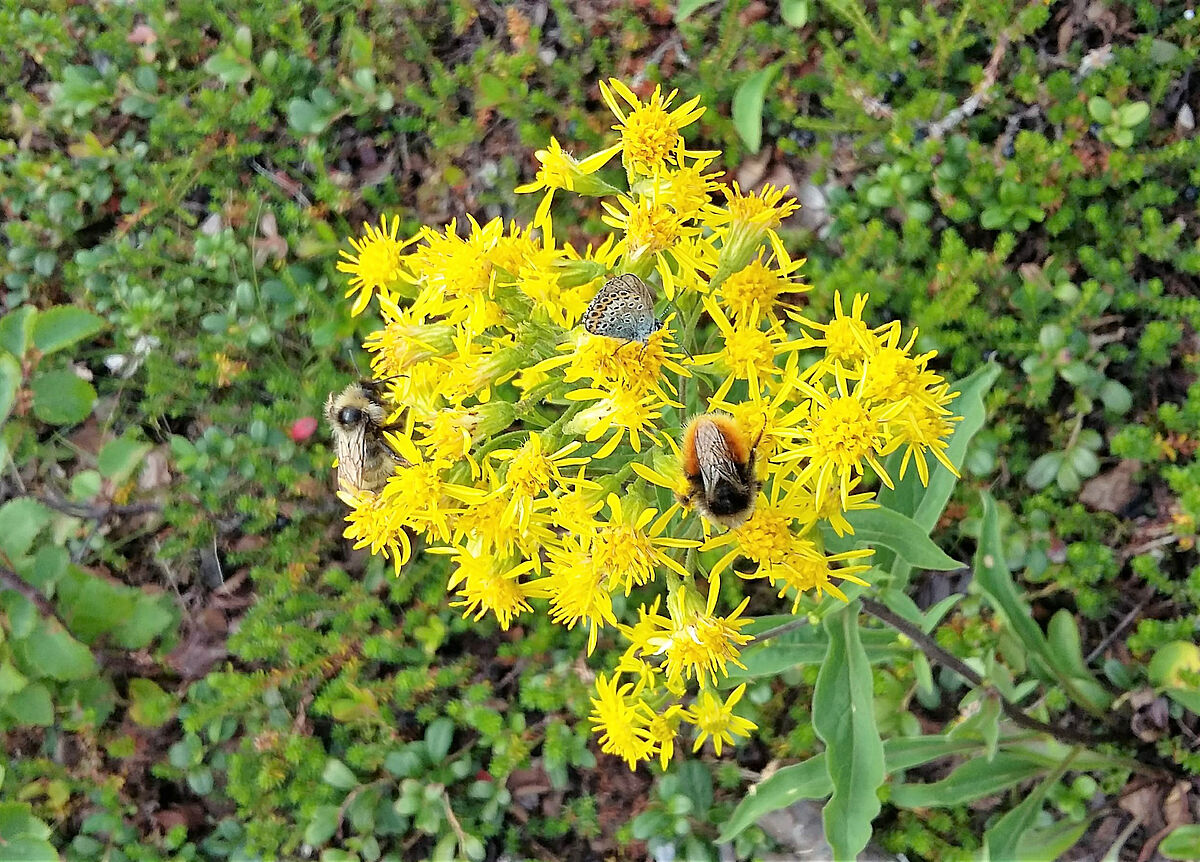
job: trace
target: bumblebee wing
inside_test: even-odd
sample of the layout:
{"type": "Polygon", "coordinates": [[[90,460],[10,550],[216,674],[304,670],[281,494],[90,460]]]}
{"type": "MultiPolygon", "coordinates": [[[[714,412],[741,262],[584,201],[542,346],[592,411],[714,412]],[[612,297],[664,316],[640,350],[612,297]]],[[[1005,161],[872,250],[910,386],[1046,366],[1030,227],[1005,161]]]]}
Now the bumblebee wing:
{"type": "Polygon", "coordinates": [[[745,485],[739,472],[738,465],[723,435],[717,426],[711,423],[703,423],[696,428],[694,441],[696,457],[706,495],[712,495],[720,482],[726,482],[737,488],[741,488],[745,485]]]}
{"type": "Polygon", "coordinates": [[[336,447],[338,462],[338,475],[339,485],[347,486],[353,489],[360,489],[363,485],[363,471],[366,459],[366,450],[365,425],[360,423],[352,429],[345,429],[336,435],[336,447]]]}

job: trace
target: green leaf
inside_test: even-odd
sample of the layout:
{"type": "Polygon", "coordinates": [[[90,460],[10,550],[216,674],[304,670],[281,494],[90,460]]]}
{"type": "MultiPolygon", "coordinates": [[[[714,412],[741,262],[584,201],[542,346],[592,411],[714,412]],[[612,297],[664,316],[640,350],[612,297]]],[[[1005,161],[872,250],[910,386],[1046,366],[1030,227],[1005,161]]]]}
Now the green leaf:
{"type": "Polygon", "coordinates": [[[101,474],[119,484],[123,483],[141,463],[147,453],[153,448],[151,444],[137,440],[127,434],[107,442],[100,452],[97,461],[97,466],[101,474]]]}
{"type": "Polygon", "coordinates": [[[329,123],[330,117],[318,109],[314,103],[302,98],[294,98],[288,103],[287,112],[289,124],[294,130],[302,134],[317,134],[323,131],[329,123]]]}
{"type": "Polygon", "coordinates": [[[1065,455],[1061,452],[1050,452],[1042,455],[1034,461],[1026,472],[1025,481],[1032,489],[1039,490],[1049,485],[1055,478],[1063,462],[1065,455]]]}
{"type": "Polygon", "coordinates": [[[1112,117],[1113,109],[1112,104],[1102,97],[1095,96],[1088,100],[1088,110],[1093,120],[1101,124],[1107,124],[1112,117]]]}
{"type": "Polygon", "coordinates": [[[251,79],[252,73],[250,66],[238,56],[231,46],[227,46],[220,52],[210,57],[204,64],[204,70],[210,74],[220,79],[224,84],[241,84],[251,79]]]}
{"type": "Polygon", "coordinates": [[[1200,715],[1200,691],[1193,689],[1189,689],[1174,687],[1168,687],[1163,689],[1163,694],[1197,715],[1200,715]]]}
{"type": "Polygon", "coordinates": [[[780,13],[782,20],[790,26],[800,28],[807,24],[809,16],[809,5],[808,0],[781,0],[780,7],[780,13]]]}
{"type": "Polygon", "coordinates": [[[96,671],[95,659],[89,649],[76,640],[55,620],[39,620],[27,637],[13,641],[13,650],[28,672],[60,681],[79,680],[93,675],[96,671]]]}
{"type": "Polygon", "coordinates": [[[6,840],[22,837],[41,839],[48,839],[52,833],[51,829],[39,819],[33,816],[31,804],[24,802],[0,802],[0,835],[6,840]]]}
{"type": "Polygon", "coordinates": [[[1023,862],[1053,862],[1062,858],[1092,824],[1088,818],[1072,824],[1064,819],[1046,826],[1026,829],[1019,842],[1018,857],[1023,862]]]}
{"type": "Polygon", "coordinates": [[[944,807],[964,804],[997,793],[1042,774],[1046,771],[1045,765],[1031,759],[1005,752],[998,752],[991,761],[981,757],[967,760],[943,780],[927,784],[900,784],[892,788],[891,803],[903,808],[944,807]]]}
{"type": "Polygon", "coordinates": [[[1193,860],[1200,859],[1200,825],[1189,825],[1179,826],[1166,836],[1158,846],[1158,852],[1169,859],[1176,860],[1193,860]]]}
{"type": "Polygon", "coordinates": [[[47,543],[38,548],[34,556],[32,566],[22,570],[21,574],[26,580],[45,594],[50,594],[52,589],[67,570],[70,564],[70,555],[66,549],[58,545],[47,543]]]}
{"type": "Polygon", "coordinates": [[[1106,381],[1100,386],[1099,396],[1106,409],[1113,413],[1124,414],[1128,412],[1132,405],[1132,394],[1129,389],[1119,382],[1111,379],[1106,381]]]}
{"type": "Polygon", "coordinates": [[[28,347],[34,321],[37,313],[35,308],[30,305],[22,305],[0,318],[0,349],[6,351],[19,360],[23,358],[28,347]]]}
{"type": "Polygon", "coordinates": [[[1130,129],[1135,127],[1148,118],[1150,111],[1149,105],[1143,101],[1134,101],[1121,106],[1117,111],[1119,123],[1126,128],[1130,129]]]}
{"type": "Polygon", "coordinates": [[[19,691],[27,685],[28,681],[27,677],[23,674],[10,662],[6,660],[0,663],[0,697],[10,695],[19,691]]]}
{"type": "Polygon", "coordinates": [[[676,24],[681,23],[689,17],[696,11],[704,6],[714,2],[714,0],[679,0],[674,19],[676,24]]]}
{"type": "Polygon", "coordinates": [[[9,352],[0,352],[0,426],[6,421],[12,410],[22,378],[22,374],[19,362],[9,352]]]}
{"type": "Polygon", "coordinates": [[[984,596],[1008,629],[1017,637],[1029,652],[1047,662],[1048,646],[1040,629],[1011,576],[1005,561],[996,505],[990,494],[982,491],[983,513],[981,532],[974,564],[975,580],[982,590],[984,596]]]}
{"type": "Polygon", "coordinates": [[[754,73],[737,88],[732,99],[732,119],[735,128],[751,153],[757,153],[761,146],[763,110],[766,90],[781,64],[776,62],[754,73]]]}
{"type": "MultiPolygon", "coordinates": [[[[988,858],[1000,860],[1029,858],[1021,851],[1028,833],[1037,825],[1045,796],[1066,772],[1076,757],[1068,756],[1016,806],[1001,817],[984,834],[984,843],[988,858]]],[[[999,754],[992,764],[1001,759],[999,754]]]]}
{"type": "Polygon", "coordinates": [[[745,796],[722,827],[717,843],[728,842],[765,815],[803,799],[819,799],[828,796],[833,789],[826,763],[826,755],[821,753],[803,762],[784,767],[765,780],[751,787],[745,796]]]}
{"type": "Polygon", "coordinates": [[[330,758],[326,762],[322,775],[322,779],[325,783],[342,790],[349,790],[358,786],[358,779],[350,769],[338,759],[330,758]]]}
{"type": "Polygon", "coordinates": [[[129,714],[135,723],[147,727],[159,727],[173,717],[176,709],[176,702],[174,697],[149,679],[137,678],[130,680],[128,692],[130,701],[129,714]]]}
{"type": "Polygon", "coordinates": [[[33,414],[46,424],[65,425],[77,424],[87,417],[98,396],[91,384],[66,369],[35,376],[31,384],[33,395],[33,414]]]}
{"type": "Polygon", "coordinates": [[[113,642],[126,649],[135,650],[148,646],[155,639],[174,626],[178,616],[178,609],[174,602],[165,594],[156,595],[139,591],[132,610],[128,617],[112,630],[113,642]]]}
{"type": "Polygon", "coordinates": [[[48,688],[40,682],[34,682],[26,686],[16,693],[2,700],[4,709],[12,718],[16,724],[23,726],[37,726],[48,727],[54,723],[54,708],[48,688]]]}
{"type": "Polygon", "coordinates": [[[1096,678],[1086,664],[1084,659],[1079,631],[1072,614],[1067,609],[1060,609],[1051,619],[1047,634],[1048,650],[1047,657],[1051,664],[1064,678],[1072,699],[1082,703],[1096,714],[1106,712],[1111,706],[1114,699],[1096,678]]]}
{"type": "Polygon", "coordinates": [[[979,743],[971,740],[955,739],[940,735],[895,738],[884,741],[884,750],[886,770],[888,775],[935,760],[958,754],[979,751],[979,743]]]}
{"type": "Polygon", "coordinates": [[[0,506],[0,550],[12,560],[27,554],[37,534],[51,522],[52,513],[47,506],[29,497],[18,497],[0,506]]]}
{"type": "Polygon", "coordinates": [[[0,844],[0,862],[59,862],[60,856],[52,844],[45,840],[24,836],[17,836],[0,844]]]}
{"type": "MultiPolygon", "coordinates": [[[[825,762],[826,755],[821,753],[806,761],[781,768],[771,776],[751,788],[722,827],[718,843],[728,842],[765,815],[802,799],[818,799],[829,795],[833,788],[825,762]]],[[[890,774],[935,760],[954,755],[976,751],[980,748],[977,742],[930,735],[926,736],[889,739],[883,743],[886,772],[890,774]]]]}
{"type": "Polygon", "coordinates": [[[72,566],[57,586],[57,599],[63,621],[69,626],[73,634],[86,643],[92,644],[103,634],[112,630],[131,614],[136,600],[136,591],[107,581],[77,566],[72,566]]]}
{"type": "Polygon", "coordinates": [[[1133,134],[1131,130],[1126,128],[1115,129],[1109,128],[1109,133],[1111,140],[1114,145],[1125,149],[1133,144],[1133,134]]]}
{"type": "MultiPolygon", "coordinates": [[[[737,681],[755,677],[772,676],[799,665],[821,663],[828,652],[828,638],[824,630],[817,626],[807,626],[772,638],[759,645],[752,645],[741,653],[740,659],[745,669],[731,665],[727,668],[731,687],[737,681]]],[[[887,663],[906,659],[911,651],[901,646],[894,631],[880,629],[867,629],[860,632],[861,641],[871,664],[887,663]]]]}
{"type": "Polygon", "coordinates": [[[95,335],[107,326],[104,319],[87,310],[73,306],[56,306],[39,313],[32,327],[32,336],[35,347],[44,354],[51,354],[64,349],[95,335]]]}
{"type": "Polygon", "coordinates": [[[450,749],[454,732],[454,724],[452,720],[447,718],[439,718],[430,723],[426,730],[424,738],[430,764],[438,764],[443,761],[450,749]]]}
{"type": "Polygon", "coordinates": [[[827,768],[834,791],[823,811],[826,837],[837,859],[855,859],[872,835],[871,823],[881,808],[876,792],[885,779],[883,747],[875,721],[872,673],[859,636],[857,602],[824,617],[823,624],[829,637],[829,650],[818,674],[812,704],[813,728],[826,745],[827,768]]]}
{"type": "Polygon", "coordinates": [[[896,511],[884,508],[849,511],[845,516],[854,529],[853,536],[838,537],[831,531],[826,540],[827,549],[842,550],[841,545],[851,546],[861,543],[869,547],[885,547],[895,552],[897,556],[911,567],[936,571],[951,571],[963,568],[963,564],[946,555],[929,537],[928,532],[910,518],[896,511]]]}
{"type": "Polygon", "coordinates": [[[1152,39],[1150,44],[1149,55],[1151,60],[1158,65],[1165,65],[1171,63],[1180,52],[1181,50],[1178,46],[1171,42],[1159,39],[1152,39]]]}
{"type": "Polygon", "coordinates": [[[318,848],[325,844],[336,832],[340,824],[340,807],[336,805],[319,805],[315,810],[304,834],[304,843],[318,848]]]}

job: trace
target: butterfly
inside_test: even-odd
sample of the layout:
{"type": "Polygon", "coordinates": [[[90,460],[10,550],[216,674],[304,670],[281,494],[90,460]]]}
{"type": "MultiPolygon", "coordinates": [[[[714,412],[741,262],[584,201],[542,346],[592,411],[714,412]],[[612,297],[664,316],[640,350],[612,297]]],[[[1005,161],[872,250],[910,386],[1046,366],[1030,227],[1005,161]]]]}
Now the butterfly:
{"type": "Polygon", "coordinates": [[[592,334],[646,344],[652,334],[664,325],[654,314],[654,293],[638,276],[631,274],[622,274],[607,280],[592,300],[584,314],[582,321],[585,329],[592,334]]]}

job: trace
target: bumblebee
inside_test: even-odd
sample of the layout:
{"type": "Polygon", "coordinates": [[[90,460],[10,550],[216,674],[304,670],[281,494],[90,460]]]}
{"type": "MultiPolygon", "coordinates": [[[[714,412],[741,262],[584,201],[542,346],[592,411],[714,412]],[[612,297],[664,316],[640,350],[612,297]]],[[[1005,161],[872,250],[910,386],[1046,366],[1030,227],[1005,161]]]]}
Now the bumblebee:
{"type": "Polygon", "coordinates": [[[720,413],[707,413],[695,417],[685,429],[682,445],[682,469],[689,486],[689,492],[679,497],[679,503],[695,507],[708,521],[731,529],[741,526],[751,515],[761,486],[755,472],[755,450],[763,433],[752,443],[733,417],[720,413]]]}
{"type": "Polygon", "coordinates": [[[397,467],[406,463],[385,439],[384,432],[394,430],[400,426],[387,423],[389,408],[384,401],[377,381],[365,379],[352,383],[339,393],[329,395],[323,412],[331,430],[338,461],[338,485],[350,491],[378,493],[397,467]]]}

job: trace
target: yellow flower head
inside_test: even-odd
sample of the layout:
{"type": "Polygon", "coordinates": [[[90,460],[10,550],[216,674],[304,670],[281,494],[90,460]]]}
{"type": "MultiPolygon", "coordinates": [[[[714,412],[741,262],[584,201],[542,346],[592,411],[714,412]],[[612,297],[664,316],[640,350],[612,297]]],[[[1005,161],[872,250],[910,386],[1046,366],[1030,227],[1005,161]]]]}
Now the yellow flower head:
{"type": "Polygon", "coordinates": [[[660,87],[656,86],[650,100],[644,104],[623,82],[612,78],[606,83],[600,82],[601,96],[620,122],[612,127],[621,134],[622,161],[630,176],[649,176],[667,165],[676,164],[683,151],[679,131],[703,115],[706,108],[699,106],[699,96],[691,99],[673,110],[668,110],[677,92],[673,90],[664,98],[660,87]],[[626,102],[628,107],[617,100],[618,96],[626,102]]]}
{"type": "Polygon", "coordinates": [[[547,575],[529,585],[528,596],[549,599],[551,620],[572,629],[581,620],[589,630],[587,653],[591,655],[596,645],[599,629],[606,625],[615,627],[618,623],[613,611],[607,574],[599,569],[585,542],[578,537],[567,535],[560,545],[548,547],[549,561],[546,565],[547,575]]]}
{"type": "Polygon", "coordinates": [[[374,292],[389,289],[402,275],[402,251],[413,240],[399,241],[396,236],[399,229],[399,216],[394,216],[389,227],[386,218],[380,218],[380,228],[364,223],[364,236],[360,239],[350,238],[349,242],[357,254],[351,254],[342,249],[339,253],[343,260],[338,261],[336,270],[351,274],[346,294],[347,298],[358,294],[351,308],[351,314],[357,316],[367,307],[374,292]]]}
{"type": "Polygon", "coordinates": [[[646,718],[641,707],[642,701],[632,693],[633,683],[622,683],[619,674],[615,674],[610,678],[600,673],[596,679],[596,697],[591,699],[593,710],[589,718],[600,739],[601,751],[623,758],[633,771],[640,761],[651,759],[654,753],[655,740],[648,728],[646,718]]]}
{"type": "Polygon", "coordinates": [[[626,595],[636,586],[644,585],[653,579],[657,568],[665,567],[685,577],[688,572],[666,551],[671,548],[695,547],[698,542],[662,536],[666,526],[662,519],[655,523],[656,508],[632,509],[627,517],[620,499],[613,493],[606,498],[610,513],[610,520],[598,529],[592,539],[592,554],[595,566],[608,578],[613,589],[622,584],[626,595]]]}
{"type": "Polygon", "coordinates": [[[698,732],[692,751],[699,751],[707,738],[711,737],[715,753],[720,756],[724,744],[734,744],[734,736],[744,737],[757,728],[754,723],[733,713],[733,707],[741,700],[747,685],[743,683],[733,690],[724,702],[709,689],[705,688],[700,693],[692,707],[685,714],[685,719],[696,727],[698,732]]]}
{"type": "Polygon", "coordinates": [[[805,263],[805,259],[781,261],[778,269],[773,270],[763,263],[763,249],[760,249],[757,258],[742,269],[729,275],[720,285],[720,301],[734,319],[756,326],[763,315],[774,322],[779,320],[774,311],[785,294],[802,292],[811,289],[810,285],[792,281],[789,275],[805,263]]]}
{"type": "Polygon", "coordinates": [[[465,608],[464,617],[474,613],[476,621],[489,612],[495,616],[502,630],[507,630],[516,616],[532,609],[526,601],[525,588],[519,581],[520,576],[534,567],[532,560],[518,563],[498,558],[487,552],[474,554],[464,549],[457,549],[454,558],[457,565],[451,576],[448,587],[453,591],[456,587],[461,600],[450,605],[465,608]]]}

